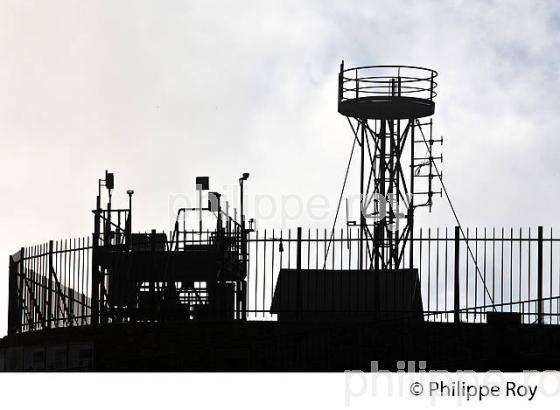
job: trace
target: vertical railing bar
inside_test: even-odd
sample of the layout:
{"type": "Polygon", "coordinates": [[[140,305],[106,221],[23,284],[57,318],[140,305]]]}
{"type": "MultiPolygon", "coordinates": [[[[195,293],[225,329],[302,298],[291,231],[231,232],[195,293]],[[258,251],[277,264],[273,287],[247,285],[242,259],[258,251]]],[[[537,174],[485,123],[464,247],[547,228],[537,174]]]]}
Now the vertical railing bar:
{"type": "Polygon", "coordinates": [[[35,287],[37,290],[37,306],[41,315],[36,319],[38,319],[42,330],[43,328],[43,322],[41,322],[41,317],[44,318],[45,312],[43,308],[43,304],[41,288],[42,266],[43,259],[42,255],[43,251],[42,245],[37,245],[37,269],[35,273],[36,281],[35,287]]]}
{"type": "MultiPolygon", "coordinates": [[[[557,296],[560,296],[560,246],[558,246],[558,254],[557,252],[558,260],[558,273],[557,277],[558,283],[558,291],[557,296]]],[[[560,297],[557,298],[556,311],[556,324],[560,326],[560,297]]]]}
{"type": "Polygon", "coordinates": [[[537,241],[538,239],[537,246],[537,321],[541,326],[544,322],[543,317],[543,254],[543,227],[538,225],[537,241]]]}
{"type": "Polygon", "coordinates": [[[496,291],[495,286],[496,282],[495,278],[496,270],[496,250],[495,252],[496,244],[496,232],[495,227],[493,227],[492,236],[492,298],[494,305],[496,302],[496,291]]]}
{"type": "Polygon", "coordinates": [[[35,251],[34,246],[29,246],[29,252],[30,256],[28,262],[28,267],[26,277],[26,293],[28,293],[28,301],[29,301],[28,305],[30,309],[31,313],[30,317],[31,317],[30,324],[34,329],[36,320],[35,317],[36,316],[35,307],[32,301],[32,295],[29,289],[33,284],[32,280],[33,276],[34,262],[35,261],[34,257],[35,251]]]}
{"type": "MultiPolygon", "coordinates": [[[[418,274],[419,286],[421,293],[422,291],[422,277],[423,267],[422,263],[423,255],[423,243],[422,238],[423,234],[423,230],[424,229],[420,228],[419,235],[419,242],[418,240],[419,248],[419,253],[418,251],[419,259],[419,270],[418,274]]],[[[424,298],[421,299],[424,301],[424,298]]]]}
{"type": "Polygon", "coordinates": [[[257,318],[259,313],[258,310],[258,283],[259,263],[258,265],[259,259],[259,232],[257,231],[254,233],[256,234],[255,247],[255,275],[254,298],[254,305],[252,310],[254,311],[253,314],[255,318],[257,318]]]}
{"type": "Polygon", "coordinates": [[[474,321],[476,322],[477,318],[478,296],[478,282],[480,279],[476,273],[476,271],[479,265],[478,262],[478,244],[479,240],[478,235],[478,227],[475,227],[475,251],[474,255],[475,255],[473,275],[474,277],[473,282],[474,280],[474,321]]]}
{"type": "MultiPolygon", "coordinates": [[[[518,278],[519,276],[519,298],[520,302],[523,298],[522,296],[523,276],[522,272],[523,270],[523,247],[522,232],[522,228],[520,228],[519,231],[519,273],[518,278]]],[[[528,241],[528,254],[530,254],[530,244],[528,241]]],[[[530,319],[530,317],[523,315],[523,319],[530,319]]],[[[530,313],[530,306],[527,306],[527,309],[529,309],[528,313],[530,313]]],[[[530,295],[530,290],[527,296],[528,298],[530,295]]],[[[524,308],[525,310],[525,305],[524,308]]]]}
{"type": "MultiPolygon", "coordinates": [[[[439,271],[440,245],[439,241],[440,237],[439,231],[439,227],[437,227],[436,230],[436,296],[435,294],[436,300],[436,310],[438,311],[440,310],[439,301],[439,286],[440,288],[439,279],[439,271]]],[[[439,317],[439,318],[441,322],[441,317],[439,317]]]]}
{"type": "MultiPolygon", "coordinates": [[[[527,243],[528,247],[528,279],[527,277],[528,285],[528,297],[527,301],[532,299],[531,294],[531,229],[529,226],[528,231],[528,239],[527,243]]],[[[531,304],[530,301],[528,305],[529,313],[528,311],[529,322],[531,322],[531,304]]]]}
{"type": "MultiPolygon", "coordinates": [[[[549,243],[550,249],[550,271],[549,288],[548,297],[550,298],[548,302],[548,311],[549,315],[552,315],[553,311],[552,310],[552,280],[553,282],[552,275],[552,226],[550,229],[550,239],[549,243]]],[[[551,325],[554,321],[552,320],[553,316],[550,316],[549,321],[551,325]]]]}
{"type": "Polygon", "coordinates": [[[315,269],[319,269],[319,228],[316,228],[315,231],[315,269]]]}
{"type": "Polygon", "coordinates": [[[332,269],[336,269],[335,266],[336,243],[336,238],[333,238],[333,242],[332,246],[333,246],[332,262],[332,269]]]}
{"type": "Polygon", "coordinates": [[[296,265],[297,285],[296,308],[298,317],[301,317],[303,305],[302,296],[302,286],[301,263],[301,254],[302,232],[302,228],[298,226],[297,231],[296,254],[296,265]]]}
{"type": "Polygon", "coordinates": [[[454,323],[459,323],[460,321],[460,270],[459,272],[460,266],[459,262],[460,252],[460,227],[456,225],[455,229],[454,240],[454,301],[454,323]]]}
{"type": "MultiPolygon", "coordinates": [[[[487,280],[487,229],[488,228],[484,227],[484,239],[483,243],[484,247],[483,256],[483,262],[484,266],[483,275],[483,286],[482,290],[483,296],[483,306],[487,306],[487,292],[484,290],[488,288],[486,278],[487,280]]],[[[482,320],[482,313],[481,311],[480,319],[482,320]]]]}
{"type": "Polygon", "coordinates": [[[43,288],[44,266],[44,262],[45,258],[43,254],[44,248],[42,243],[38,248],[40,253],[39,252],[38,265],[38,276],[37,278],[38,282],[39,304],[41,310],[41,314],[44,320],[44,326],[42,322],[42,329],[46,328],[46,309],[44,305],[43,294],[44,296],[43,288]]]}
{"type": "Polygon", "coordinates": [[[74,300],[75,278],[75,253],[74,249],[76,248],[76,242],[74,237],[71,242],[71,248],[69,252],[70,260],[70,271],[71,269],[70,275],[68,292],[69,296],[69,312],[70,316],[69,321],[72,326],[74,322],[73,320],[75,315],[74,310],[74,303],[73,298],[74,300]]]}
{"type": "Polygon", "coordinates": [[[265,305],[266,285],[266,267],[267,245],[267,240],[268,238],[267,233],[267,229],[264,230],[263,252],[263,277],[262,298],[262,315],[263,319],[265,316],[265,305]]]}
{"type": "Polygon", "coordinates": [[[339,242],[340,250],[340,269],[342,272],[343,268],[343,258],[344,240],[343,236],[344,232],[344,230],[345,229],[341,228],[340,233],[340,244],[339,242]]]}
{"type": "Polygon", "coordinates": [[[38,321],[40,325],[41,329],[43,329],[43,323],[40,318],[44,318],[44,313],[42,299],[41,274],[42,268],[41,266],[43,258],[41,255],[42,253],[42,245],[37,245],[37,260],[36,264],[37,268],[35,273],[36,279],[36,285],[35,283],[38,310],[40,314],[38,321]]]}
{"type": "Polygon", "coordinates": [[[290,269],[291,265],[291,228],[289,228],[288,231],[288,269],[290,269]]]}
{"type": "Polygon", "coordinates": [[[69,326],[71,326],[72,322],[71,318],[72,314],[71,292],[73,271],[72,266],[72,257],[73,253],[71,250],[73,247],[73,240],[69,238],[68,242],[68,246],[66,255],[67,257],[67,281],[66,294],[67,298],[68,318],[67,318],[69,326]]]}
{"type": "MultiPolygon", "coordinates": [[[[19,271],[18,280],[18,284],[20,303],[22,306],[25,305],[25,289],[24,285],[25,259],[24,257],[25,253],[25,248],[21,247],[20,252],[21,257],[18,266],[18,273],[19,271]]],[[[29,314],[28,310],[22,308],[20,326],[20,330],[22,333],[25,329],[28,313],[29,314]]]]}
{"type": "MultiPolygon", "coordinates": [[[[251,310],[252,310],[250,302],[250,295],[252,287],[253,276],[252,271],[253,266],[252,265],[252,258],[248,255],[254,255],[254,252],[252,250],[254,247],[254,241],[248,241],[247,246],[247,275],[245,293],[244,297],[246,298],[244,302],[246,311],[246,319],[252,318],[252,314],[251,310]]],[[[177,250],[179,247],[177,244],[177,250]]]]}
{"type": "Polygon", "coordinates": [[[431,258],[431,227],[429,227],[428,230],[428,248],[427,252],[428,252],[427,256],[428,272],[427,270],[428,276],[427,280],[428,284],[428,310],[431,311],[431,258]]]}
{"type": "Polygon", "coordinates": [[[275,264],[275,249],[276,249],[275,245],[276,241],[275,236],[275,229],[273,229],[272,234],[272,240],[271,261],[272,265],[271,274],[270,295],[270,305],[266,306],[270,306],[272,302],[274,289],[274,276],[275,268],[274,270],[275,264]]]}
{"type": "Polygon", "coordinates": [[[466,286],[465,293],[466,291],[465,299],[466,317],[466,321],[468,322],[470,318],[470,312],[468,308],[469,306],[469,253],[468,248],[469,250],[469,228],[467,228],[466,231],[466,236],[465,240],[466,244],[465,256],[466,266],[466,286]]]}
{"type": "Polygon", "coordinates": [[[28,323],[28,328],[32,329],[34,321],[34,313],[32,304],[30,302],[30,295],[28,289],[32,266],[33,258],[32,260],[33,252],[33,247],[31,246],[26,248],[26,254],[29,255],[26,260],[24,264],[24,278],[25,278],[23,290],[24,290],[26,306],[27,306],[29,312],[28,323]]]}
{"type": "MultiPolygon", "coordinates": [[[[86,255],[87,261],[85,269],[86,270],[85,291],[86,295],[91,290],[90,275],[91,263],[92,243],[93,241],[89,242],[92,237],[88,236],[87,239],[87,248],[86,255]]],[[[92,324],[91,317],[91,303],[92,299],[90,293],[89,298],[89,307],[87,310],[87,314],[89,318],[89,323],[92,324]]],[[[86,304],[87,302],[87,296],[86,298],[86,304]]]]}
{"type": "Polygon", "coordinates": [[[71,251],[72,261],[71,266],[72,264],[72,282],[71,287],[72,291],[71,292],[72,298],[69,302],[70,308],[69,310],[72,317],[71,320],[71,324],[75,320],[76,313],[74,310],[75,306],[76,276],[76,250],[75,252],[76,246],[76,240],[74,237],[73,242],[73,250],[71,251]]]}
{"type": "MultiPolygon", "coordinates": [[[[53,302],[52,305],[52,321],[55,327],[59,327],[58,324],[58,309],[59,303],[58,296],[58,292],[55,291],[56,288],[54,282],[54,278],[51,274],[51,293],[53,302]]],[[[53,249],[51,267],[52,271],[58,275],[58,252],[57,254],[58,246],[58,241],[53,241],[53,249]]]]}
{"type": "MultiPolygon", "coordinates": [[[[324,250],[324,259],[322,260],[326,260],[328,256],[328,245],[327,247],[328,235],[327,230],[325,227],[323,236],[324,238],[323,242],[324,250]]],[[[326,286],[323,286],[321,296],[324,302],[327,298],[326,295],[326,286]]],[[[334,269],[334,257],[331,261],[331,270],[334,269]]],[[[315,285],[316,287],[318,283],[318,279],[316,275],[315,274],[316,281],[315,279],[315,285]]],[[[326,306],[326,303],[323,303],[323,306],[326,306]]],[[[334,248],[333,250],[333,257],[334,255],[334,248]]]]}
{"type": "MultiPolygon", "coordinates": [[[[68,252],[67,254],[68,248],[68,241],[66,238],[64,241],[64,251],[63,255],[64,259],[64,275],[63,279],[62,288],[63,297],[67,307],[68,305],[68,301],[67,294],[68,296],[67,285],[68,281],[67,277],[69,273],[68,265],[69,263],[68,252]]],[[[68,312],[64,309],[64,315],[63,324],[65,323],[67,326],[68,316],[68,312]]],[[[103,286],[105,282],[103,279],[103,286]]]]}
{"type": "Polygon", "coordinates": [[[43,262],[43,268],[42,266],[43,274],[43,288],[44,292],[43,294],[45,309],[44,307],[46,325],[48,329],[50,325],[49,296],[50,298],[48,284],[49,271],[48,267],[49,255],[49,242],[45,242],[43,246],[44,251],[43,262]]]}
{"type": "MultiPolygon", "coordinates": [[[[22,247],[20,250],[19,273],[19,286],[20,294],[19,296],[21,299],[20,303],[27,306],[26,301],[25,283],[26,260],[25,255],[26,257],[26,249],[22,247]]],[[[26,315],[26,310],[22,309],[21,315],[20,330],[22,333],[26,329],[28,321],[29,309],[26,315]]]]}
{"type": "Polygon", "coordinates": [[[37,251],[37,247],[32,245],[32,256],[30,260],[30,264],[29,281],[28,289],[31,289],[30,297],[32,309],[33,314],[32,315],[33,328],[37,329],[38,317],[39,313],[36,304],[37,299],[36,298],[36,286],[35,277],[37,258],[36,259],[37,251]]]}
{"type": "MultiPolygon", "coordinates": [[[[510,290],[511,288],[511,282],[513,278],[513,227],[511,227],[510,230],[510,239],[509,237],[510,245],[510,251],[509,249],[510,257],[510,264],[509,262],[510,268],[510,277],[509,282],[510,280],[510,290]]],[[[511,313],[511,298],[510,300],[509,310],[511,313]]]]}
{"type": "Polygon", "coordinates": [[[36,321],[35,316],[36,314],[34,306],[32,302],[32,296],[29,290],[30,283],[32,280],[32,275],[34,263],[34,257],[35,251],[32,245],[29,249],[30,258],[28,260],[27,270],[26,277],[26,292],[28,295],[28,305],[31,310],[31,318],[30,325],[34,330],[36,321]]]}
{"type": "Polygon", "coordinates": [[[323,234],[323,242],[322,240],[323,246],[323,255],[322,260],[327,260],[327,255],[328,257],[327,250],[327,230],[325,227],[323,234]]]}
{"type": "Polygon", "coordinates": [[[36,317],[35,307],[32,301],[32,296],[31,292],[34,290],[32,288],[33,284],[32,280],[33,278],[33,274],[35,258],[34,259],[35,251],[34,246],[30,246],[29,251],[30,257],[28,261],[28,271],[26,277],[27,278],[26,285],[26,291],[28,294],[28,299],[31,303],[28,304],[31,311],[31,319],[30,323],[33,328],[35,327],[36,317]],[[31,291],[28,290],[31,286],[31,291]]]}
{"type": "Polygon", "coordinates": [[[40,251],[39,246],[35,245],[34,248],[34,252],[35,252],[33,260],[33,265],[34,267],[32,273],[31,271],[32,277],[32,282],[33,296],[37,304],[35,308],[36,313],[36,317],[34,318],[36,330],[41,328],[41,323],[40,319],[41,315],[40,306],[40,302],[38,296],[38,285],[37,287],[38,281],[38,267],[40,251]]]}
{"type": "Polygon", "coordinates": [[[352,268],[352,261],[351,257],[352,253],[352,244],[353,246],[352,240],[351,229],[349,229],[347,230],[348,248],[348,269],[351,270],[352,268]]]}
{"type": "Polygon", "coordinates": [[[42,248],[42,259],[41,257],[42,263],[41,265],[42,277],[41,279],[42,291],[43,315],[45,322],[46,327],[48,328],[49,313],[48,310],[48,289],[47,285],[48,271],[47,267],[48,261],[48,243],[43,243],[42,248]]]}
{"type": "Polygon", "coordinates": [[[41,313],[40,310],[40,306],[38,297],[37,274],[37,266],[39,258],[38,259],[39,251],[38,246],[34,246],[33,267],[31,273],[31,286],[33,294],[33,298],[35,305],[35,314],[34,321],[36,329],[40,328],[41,323],[40,318],[41,313]]]}
{"type": "MultiPolygon", "coordinates": [[[[503,305],[504,301],[504,257],[505,231],[503,226],[501,229],[501,269],[500,290],[501,295],[500,302],[500,311],[503,311],[504,309],[503,305]]],[[[510,259],[511,257],[511,251],[510,253],[510,259]]],[[[510,267],[511,265],[511,260],[510,262],[510,267]]]]}
{"type": "Polygon", "coordinates": [[[448,229],[446,226],[445,231],[445,284],[445,304],[444,309],[446,312],[445,317],[445,321],[449,323],[448,304],[448,268],[449,270],[448,261],[448,229]]]}
{"type": "MultiPolygon", "coordinates": [[[[43,252],[43,246],[41,243],[38,247],[39,254],[38,252],[37,269],[37,282],[38,304],[39,308],[41,312],[41,316],[44,320],[46,312],[44,308],[43,299],[43,289],[42,285],[44,256],[42,256],[43,252]]],[[[46,327],[42,324],[46,324],[46,322],[42,321],[41,324],[41,328],[43,329],[46,327]]]]}
{"type": "Polygon", "coordinates": [[[43,252],[42,244],[37,246],[38,251],[37,258],[36,284],[37,294],[37,302],[39,310],[42,315],[38,318],[42,329],[44,329],[43,322],[41,318],[45,319],[45,312],[43,304],[42,293],[42,272],[43,272],[42,268],[44,257],[42,256],[43,252]]]}
{"type": "Polygon", "coordinates": [[[80,278],[81,270],[81,260],[82,246],[81,237],[77,237],[77,243],[78,245],[76,251],[76,264],[77,268],[75,268],[76,287],[74,296],[75,312],[74,316],[79,323],[82,324],[81,321],[82,314],[81,310],[81,282],[80,278]]]}
{"type": "Polygon", "coordinates": [[[86,283],[87,285],[86,276],[86,269],[87,251],[88,253],[87,246],[88,248],[87,239],[89,238],[83,237],[82,242],[84,248],[82,252],[81,259],[82,264],[81,269],[81,286],[82,302],[83,300],[82,307],[82,325],[86,325],[87,306],[86,283]]]}

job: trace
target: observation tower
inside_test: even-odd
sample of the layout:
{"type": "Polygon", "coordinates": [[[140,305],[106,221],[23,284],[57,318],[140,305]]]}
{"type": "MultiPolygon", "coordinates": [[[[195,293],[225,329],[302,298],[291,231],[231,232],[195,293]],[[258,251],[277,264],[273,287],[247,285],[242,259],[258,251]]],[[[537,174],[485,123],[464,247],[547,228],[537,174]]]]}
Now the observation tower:
{"type": "Polygon", "coordinates": [[[426,68],[409,66],[385,65],[345,68],[342,61],[340,68],[338,86],[338,112],[347,117],[359,149],[360,173],[360,223],[346,223],[359,226],[359,265],[361,269],[390,269],[413,268],[414,212],[416,208],[423,206],[431,207],[434,193],[432,181],[441,177],[433,162],[443,157],[434,157],[432,149],[434,143],[441,143],[442,139],[433,140],[431,115],[435,112],[436,82],[437,72],[426,68]]]}

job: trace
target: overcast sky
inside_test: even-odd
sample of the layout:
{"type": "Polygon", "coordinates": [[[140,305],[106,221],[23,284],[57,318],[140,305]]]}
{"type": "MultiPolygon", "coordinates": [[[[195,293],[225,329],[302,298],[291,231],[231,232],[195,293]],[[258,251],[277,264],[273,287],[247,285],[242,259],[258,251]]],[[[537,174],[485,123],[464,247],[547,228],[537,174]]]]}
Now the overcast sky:
{"type": "MultiPolygon", "coordinates": [[[[444,136],[444,177],[464,226],[560,226],[558,207],[560,78],[560,3],[552,1],[291,1],[94,1],[2,1],[0,5],[0,252],[5,263],[0,271],[0,331],[5,333],[9,255],[22,247],[54,239],[89,235],[92,229],[97,180],[107,168],[116,174],[115,203],[125,204],[125,189],[135,189],[135,229],[169,229],[170,196],[184,193],[194,198],[194,176],[210,175],[212,189],[223,191],[230,201],[238,201],[234,188],[241,172],[249,172],[249,209],[255,197],[270,195],[276,199],[276,213],[259,221],[259,228],[327,227],[331,224],[353,136],[345,119],[336,112],[337,74],[341,59],[348,65],[403,64],[427,66],[440,72],[434,132],[444,136]],[[280,210],[282,195],[297,195],[306,204],[318,193],[329,200],[327,216],[316,221],[305,211],[295,218],[293,207],[283,214],[280,210]]],[[[446,201],[438,200],[431,215],[419,210],[418,225],[453,226],[446,201]]]]}

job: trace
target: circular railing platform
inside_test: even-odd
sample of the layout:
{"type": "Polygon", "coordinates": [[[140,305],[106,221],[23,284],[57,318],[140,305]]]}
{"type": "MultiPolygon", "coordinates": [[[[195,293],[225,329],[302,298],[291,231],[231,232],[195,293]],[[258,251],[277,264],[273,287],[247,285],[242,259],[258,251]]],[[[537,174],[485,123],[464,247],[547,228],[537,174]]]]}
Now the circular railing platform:
{"type": "Polygon", "coordinates": [[[409,119],[420,118],[433,115],[435,107],[434,103],[437,72],[423,67],[389,65],[367,66],[344,69],[344,63],[342,63],[339,75],[338,112],[346,116],[364,119],[409,119]]]}

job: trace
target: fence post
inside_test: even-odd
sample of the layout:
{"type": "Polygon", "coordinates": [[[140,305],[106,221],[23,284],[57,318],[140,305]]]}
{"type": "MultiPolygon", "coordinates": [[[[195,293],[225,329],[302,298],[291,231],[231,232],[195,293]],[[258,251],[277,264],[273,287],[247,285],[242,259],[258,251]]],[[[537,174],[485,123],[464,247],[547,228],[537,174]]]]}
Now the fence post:
{"type": "Polygon", "coordinates": [[[460,286],[459,278],[460,264],[459,266],[460,244],[460,227],[456,225],[455,229],[454,248],[454,322],[459,324],[460,320],[460,294],[459,290],[460,286]]]}
{"type": "Polygon", "coordinates": [[[538,304],[537,308],[538,320],[538,324],[544,324],[543,311],[543,250],[543,226],[538,226],[538,279],[538,304]]]}
{"type": "Polygon", "coordinates": [[[9,302],[8,311],[8,336],[17,332],[21,323],[21,311],[20,309],[21,303],[18,299],[17,278],[18,269],[17,264],[13,259],[11,255],[9,258],[9,291],[8,298],[9,302]]]}
{"type": "Polygon", "coordinates": [[[101,226],[100,228],[101,220],[100,196],[97,196],[96,201],[96,208],[94,220],[94,232],[92,237],[91,278],[91,295],[90,324],[95,325],[99,324],[99,290],[100,282],[99,278],[100,272],[99,273],[98,255],[100,243],[101,226]]]}
{"type": "Polygon", "coordinates": [[[297,283],[297,309],[298,315],[301,314],[302,306],[302,292],[301,263],[301,256],[302,232],[302,228],[298,226],[297,231],[297,253],[296,257],[297,283]]]}
{"type": "Polygon", "coordinates": [[[47,298],[46,302],[47,304],[47,328],[51,328],[52,324],[52,293],[53,291],[52,287],[53,273],[54,268],[53,265],[53,240],[50,240],[49,243],[48,266],[49,271],[48,272],[47,298]]]}
{"type": "MultiPolygon", "coordinates": [[[[22,314],[23,312],[23,305],[25,301],[26,290],[25,289],[27,278],[25,270],[25,248],[21,246],[20,253],[19,269],[20,277],[19,276],[20,281],[19,283],[20,295],[17,297],[20,298],[19,303],[22,308],[22,314]]],[[[19,325],[19,333],[23,332],[23,318],[19,325]]],[[[31,323],[27,322],[28,331],[31,323]]]]}

